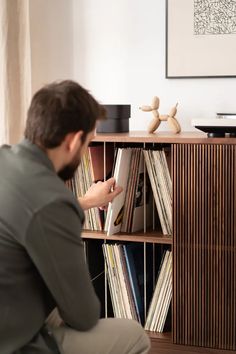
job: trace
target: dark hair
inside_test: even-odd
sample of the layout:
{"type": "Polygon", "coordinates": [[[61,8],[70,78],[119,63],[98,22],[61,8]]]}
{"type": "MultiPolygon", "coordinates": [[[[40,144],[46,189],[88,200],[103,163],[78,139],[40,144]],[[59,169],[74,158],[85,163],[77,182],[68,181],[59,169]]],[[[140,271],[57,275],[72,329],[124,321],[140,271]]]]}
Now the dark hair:
{"type": "Polygon", "coordinates": [[[84,133],[82,137],[83,141],[84,141],[88,133],[94,129],[96,124],[96,120],[105,118],[105,108],[97,102],[89,92],[77,83],[73,81],[67,80],[66,81],[56,82],[48,85],[36,92],[32,99],[28,112],[24,136],[33,143],[46,148],[53,148],[59,146],[68,133],[75,132],[82,130],[84,133]]]}

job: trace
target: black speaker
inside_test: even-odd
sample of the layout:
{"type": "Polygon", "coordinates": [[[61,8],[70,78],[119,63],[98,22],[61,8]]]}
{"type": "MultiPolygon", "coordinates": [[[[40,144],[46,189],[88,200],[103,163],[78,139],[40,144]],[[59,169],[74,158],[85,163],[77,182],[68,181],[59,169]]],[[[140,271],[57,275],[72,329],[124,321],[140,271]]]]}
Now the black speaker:
{"type": "Polygon", "coordinates": [[[96,131],[98,132],[96,133],[116,133],[129,132],[129,121],[131,110],[131,106],[129,105],[124,105],[120,104],[116,105],[112,104],[105,104],[104,106],[106,110],[107,114],[107,119],[98,122],[96,131]]]}

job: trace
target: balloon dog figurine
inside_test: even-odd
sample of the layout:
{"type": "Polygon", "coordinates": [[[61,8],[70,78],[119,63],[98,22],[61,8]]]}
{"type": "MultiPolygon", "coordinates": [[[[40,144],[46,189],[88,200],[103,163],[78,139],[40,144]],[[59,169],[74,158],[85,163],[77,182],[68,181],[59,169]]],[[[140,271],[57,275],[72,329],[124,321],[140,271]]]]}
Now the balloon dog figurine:
{"type": "Polygon", "coordinates": [[[156,96],[154,96],[151,105],[144,105],[140,107],[141,110],[145,112],[152,112],[153,118],[151,122],[149,123],[148,128],[148,132],[150,133],[154,133],[155,131],[159,126],[162,121],[167,121],[171,130],[176,134],[180,132],[182,130],[181,129],[180,125],[175,117],[177,110],[178,103],[173,107],[171,109],[168,115],[160,115],[158,111],[160,102],[159,98],[156,96]]]}

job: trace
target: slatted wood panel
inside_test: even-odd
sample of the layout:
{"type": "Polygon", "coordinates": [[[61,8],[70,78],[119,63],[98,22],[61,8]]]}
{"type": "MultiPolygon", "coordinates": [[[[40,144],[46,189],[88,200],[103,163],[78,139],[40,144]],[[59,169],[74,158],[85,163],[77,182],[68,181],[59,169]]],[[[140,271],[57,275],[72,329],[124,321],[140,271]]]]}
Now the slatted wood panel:
{"type": "Polygon", "coordinates": [[[174,264],[173,281],[173,337],[174,343],[223,349],[236,350],[236,145],[204,144],[172,144],[173,196],[173,260],[174,264]]]}

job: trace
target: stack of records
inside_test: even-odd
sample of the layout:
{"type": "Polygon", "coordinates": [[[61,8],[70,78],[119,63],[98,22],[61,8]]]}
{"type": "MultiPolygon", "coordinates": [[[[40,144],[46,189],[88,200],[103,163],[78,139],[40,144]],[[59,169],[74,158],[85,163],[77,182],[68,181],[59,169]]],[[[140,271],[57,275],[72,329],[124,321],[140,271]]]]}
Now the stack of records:
{"type": "Polygon", "coordinates": [[[114,176],[117,184],[123,188],[123,191],[109,204],[105,226],[105,230],[109,236],[110,235],[120,232],[134,232],[144,228],[144,214],[145,212],[146,224],[147,227],[151,222],[151,208],[152,206],[148,181],[145,181],[144,168],[144,161],[141,148],[118,148],[116,156],[116,161],[114,171],[114,176]]]}
{"type": "Polygon", "coordinates": [[[154,260],[153,255],[153,248],[151,244],[148,244],[144,247],[141,243],[137,243],[120,244],[103,244],[103,250],[106,266],[114,316],[120,318],[128,318],[136,320],[144,326],[145,320],[145,303],[149,304],[152,298],[154,286],[153,277],[153,264],[154,260]]]}
{"type": "MultiPolygon", "coordinates": [[[[136,320],[140,322],[140,316],[137,299],[140,295],[134,291],[138,291],[138,287],[134,288],[134,282],[138,281],[133,277],[131,273],[130,268],[127,263],[127,252],[125,257],[125,252],[124,245],[120,245],[116,244],[112,245],[107,244],[103,244],[103,249],[105,261],[107,266],[109,287],[110,291],[114,314],[118,318],[125,318],[132,319],[136,320]]],[[[132,267],[133,271],[134,269],[133,265],[132,267]]]]}
{"type": "Polygon", "coordinates": [[[144,150],[143,152],[147,168],[157,209],[162,229],[163,235],[172,235],[172,184],[168,165],[166,157],[166,154],[164,150],[144,150]]]}
{"type": "MultiPolygon", "coordinates": [[[[90,157],[88,149],[83,156],[80,164],[75,174],[73,179],[69,182],[71,186],[72,191],[77,198],[84,196],[89,188],[93,184],[92,175],[91,162],[90,157]]],[[[83,227],[84,229],[102,231],[102,222],[100,217],[99,208],[92,208],[85,211],[85,222],[83,227]]]]}
{"type": "Polygon", "coordinates": [[[163,257],[162,263],[160,268],[158,277],[155,289],[148,313],[146,321],[145,328],[147,330],[158,332],[163,332],[164,327],[169,309],[171,301],[172,295],[172,255],[171,251],[166,251],[163,257]]]}

